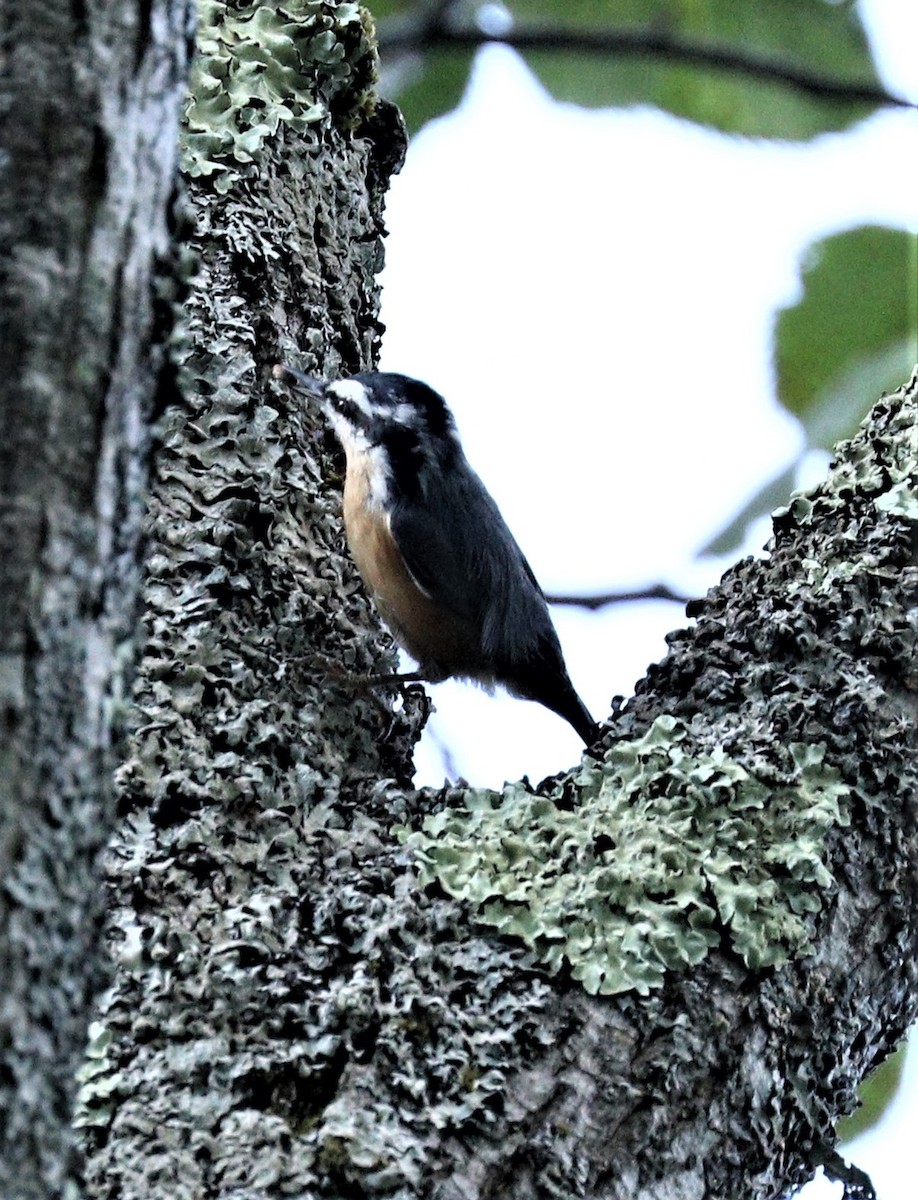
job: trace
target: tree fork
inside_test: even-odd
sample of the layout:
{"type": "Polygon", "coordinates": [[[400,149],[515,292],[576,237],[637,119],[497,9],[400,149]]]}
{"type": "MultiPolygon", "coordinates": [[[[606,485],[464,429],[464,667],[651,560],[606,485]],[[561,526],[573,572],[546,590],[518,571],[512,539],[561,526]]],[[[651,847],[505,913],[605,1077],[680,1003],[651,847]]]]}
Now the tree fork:
{"type": "Polygon", "coordinates": [[[129,752],[117,778],[122,822],[109,848],[109,947],[116,972],[93,1027],[79,1108],[89,1194],[131,1197],[249,1195],[467,1197],[777,1196],[812,1173],[863,1075],[914,1017],[915,527],[917,382],[879,404],[819,490],[792,499],[767,560],[742,562],[693,610],[697,620],[607,724],[604,756],[536,787],[412,792],[410,750],[423,716],[412,700],[394,716],[326,679],[327,660],[368,673],[392,662],[343,549],[333,451],[315,422],[269,381],[272,363],[290,360],[318,373],[354,371],[374,364],[382,192],[403,147],[397,120],[373,95],[373,33],[351,4],[221,5],[214,0],[187,119],[186,148],[196,258],[178,364],[181,394],[163,408],[150,501],[143,646],[129,752]],[[569,886],[554,894],[550,879],[563,869],[569,886]]]}

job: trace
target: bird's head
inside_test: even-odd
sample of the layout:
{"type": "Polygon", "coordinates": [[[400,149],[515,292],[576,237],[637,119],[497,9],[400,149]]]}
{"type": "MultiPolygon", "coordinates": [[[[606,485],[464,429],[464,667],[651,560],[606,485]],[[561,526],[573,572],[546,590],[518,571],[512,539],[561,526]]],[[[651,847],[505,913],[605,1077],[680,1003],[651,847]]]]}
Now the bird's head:
{"type": "Polygon", "coordinates": [[[392,373],[366,372],[329,383],[285,366],[275,367],[275,375],[291,383],[295,389],[316,402],[326,417],[346,452],[358,455],[377,447],[385,451],[396,474],[421,472],[427,464],[446,461],[457,452],[459,444],[454,420],[443,398],[426,384],[403,375],[392,373]]]}

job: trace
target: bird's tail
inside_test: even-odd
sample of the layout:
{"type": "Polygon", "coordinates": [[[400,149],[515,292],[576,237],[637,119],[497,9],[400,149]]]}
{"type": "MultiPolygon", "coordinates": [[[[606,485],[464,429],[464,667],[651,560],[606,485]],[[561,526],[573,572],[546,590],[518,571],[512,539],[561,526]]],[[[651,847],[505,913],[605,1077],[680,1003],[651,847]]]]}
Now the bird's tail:
{"type": "Polygon", "coordinates": [[[534,700],[563,718],[572,726],[588,748],[597,740],[599,728],[574,688],[562,662],[557,664],[559,669],[548,672],[542,662],[515,669],[511,680],[504,680],[512,693],[526,699],[534,700]]]}
{"type": "Polygon", "coordinates": [[[587,747],[592,746],[597,739],[599,732],[598,726],[568,679],[565,679],[566,688],[560,690],[558,696],[545,699],[541,698],[541,703],[559,715],[571,725],[582,739],[587,747]]]}

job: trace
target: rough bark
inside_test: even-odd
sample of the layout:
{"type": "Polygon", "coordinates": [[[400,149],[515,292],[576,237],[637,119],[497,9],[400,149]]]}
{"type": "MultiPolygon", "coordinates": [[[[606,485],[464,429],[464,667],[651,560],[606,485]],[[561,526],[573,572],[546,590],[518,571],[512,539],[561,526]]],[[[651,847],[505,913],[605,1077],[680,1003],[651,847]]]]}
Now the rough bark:
{"type": "MultiPolygon", "coordinates": [[[[122,965],[97,1029],[95,1076],[83,1095],[95,1190],[123,1197],[161,1195],[637,1196],[774,1195],[812,1170],[862,1074],[908,1020],[913,920],[907,809],[914,735],[903,718],[913,700],[914,628],[905,624],[906,589],[915,585],[908,493],[912,394],[881,410],[819,498],[795,501],[768,562],[742,564],[699,609],[699,622],[609,726],[606,757],[531,794],[418,796],[405,789],[416,711],[391,713],[334,681],[329,665],[378,670],[382,644],[342,549],[336,471],[322,427],[270,381],[271,363],[290,356],[310,370],[348,372],[373,361],[380,180],[399,143],[367,90],[367,41],[352,9],[305,5],[302,24],[271,18],[271,45],[310,56],[315,70],[287,80],[289,121],[260,139],[255,167],[233,151],[249,99],[238,100],[229,138],[209,132],[202,100],[194,103],[200,272],[190,303],[184,401],[167,415],[153,502],[147,628],[133,753],[121,776],[126,825],[112,849],[113,948],[122,965]],[[416,828],[407,847],[395,823],[416,828]],[[864,965],[851,972],[852,938],[864,965]]],[[[242,63],[259,59],[261,40],[242,8],[227,11],[215,42],[242,63]]]]}
{"type": "Polygon", "coordinates": [[[170,207],[177,176],[177,116],[187,58],[190,15],[187,0],[101,1],[87,8],[38,0],[0,2],[0,271],[0,879],[0,1193],[6,1198],[55,1196],[80,1185],[71,1129],[76,1070],[84,1053],[90,1008],[105,977],[100,952],[102,894],[99,855],[114,821],[114,749],[138,608],[148,414],[162,366],[170,207]]]}
{"type": "Polygon", "coordinates": [[[769,559],[739,564],[697,609],[698,621],[607,725],[602,750],[565,777],[488,792],[412,793],[409,752],[424,713],[413,695],[393,713],[372,694],[351,691],[334,670],[377,671],[391,659],[344,552],[338,507],[340,461],[318,421],[270,379],[278,358],[321,372],[350,372],[374,361],[382,188],[401,151],[399,126],[372,95],[372,39],[353,6],[293,0],[282,6],[213,3],[187,124],[197,272],[189,297],[180,394],[164,412],[151,495],[143,652],[129,755],[118,777],[122,824],[109,849],[111,985],[95,1022],[80,1107],[91,1196],[164,1197],[632,1198],[778,1196],[813,1170],[863,1074],[903,1031],[915,1007],[915,640],[918,385],[878,406],[857,439],[841,450],[829,481],[781,516],[769,559]]]}
{"type": "Polygon", "coordinates": [[[835,1120],[853,1106],[856,1082],[893,1046],[915,1015],[916,532],[918,374],[907,390],[878,405],[856,440],[841,449],[829,480],[779,517],[769,559],[743,562],[697,607],[698,625],[672,638],[670,654],[607,725],[602,763],[496,797],[483,793],[415,794],[405,790],[394,719],[319,682],[325,653],[362,666],[374,642],[358,631],[360,601],[341,553],[335,505],[302,443],[290,438],[293,496],[273,471],[245,467],[247,487],[262,479],[255,525],[219,469],[214,500],[205,498],[200,441],[170,471],[183,485],[161,517],[183,554],[157,572],[163,599],[140,702],[146,717],[125,780],[134,809],[112,859],[118,909],[112,938],[123,964],[99,1033],[99,1096],[86,1096],[96,1141],[97,1193],[136,1196],[262,1195],[439,1197],[778,1197],[807,1178],[831,1148],[835,1120]],[[538,893],[548,841],[550,874],[599,882],[573,905],[593,918],[589,933],[513,892],[538,893]],[[641,761],[651,805],[616,810],[625,761],[641,761]],[[695,832],[714,819],[727,842],[696,846],[695,832]],[[604,932],[609,940],[604,972],[591,951],[604,932]],[[406,850],[397,822],[422,830],[406,850]],[[308,507],[298,491],[306,479],[316,486],[308,507]],[[177,664],[194,651],[193,674],[177,664]],[[700,893],[685,885],[700,870],[700,893]]]}

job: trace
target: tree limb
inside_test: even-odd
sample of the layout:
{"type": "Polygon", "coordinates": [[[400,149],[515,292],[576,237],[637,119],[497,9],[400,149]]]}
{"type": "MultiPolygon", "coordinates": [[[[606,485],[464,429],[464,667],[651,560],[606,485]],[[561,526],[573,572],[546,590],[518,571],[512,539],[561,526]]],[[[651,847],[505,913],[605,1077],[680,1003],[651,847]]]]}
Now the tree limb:
{"type": "MultiPolygon", "coordinates": [[[[83,1099],[93,1187],[124,1200],[273,1190],[323,1199],[354,1195],[453,1200],[585,1196],[619,1200],[706,1195],[773,1197],[808,1178],[864,1073],[893,1046],[915,1014],[918,913],[912,810],[916,765],[914,444],[918,383],[879,404],[821,489],[797,498],[779,519],[769,558],[742,562],[694,609],[697,620],[608,722],[593,758],[538,786],[412,792],[409,777],[421,706],[382,715],[370,699],[328,685],[324,661],[375,674],[390,653],[344,552],[338,503],[340,470],[318,418],[270,382],[275,361],[345,374],[373,360],[381,173],[372,161],[393,161],[384,121],[364,137],[363,46],[348,5],[333,37],[355,60],[330,53],[307,83],[324,97],[321,128],[268,141],[252,170],[231,159],[232,187],[193,186],[202,267],[191,299],[187,390],[166,417],[151,510],[148,629],[132,751],[119,780],[126,824],[111,848],[111,946],[121,965],[101,1016],[97,1072],[83,1099]]],[[[304,45],[325,45],[307,28],[304,45]]]]}
{"type": "Polygon", "coordinates": [[[547,594],[544,599],[552,605],[583,608],[594,611],[611,605],[651,600],[664,600],[686,605],[692,602],[692,598],[676,592],[667,585],[661,583],[638,590],[580,595],[556,594],[547,594]]]}
{"type": "Polygon", "coordinates": [[[829,101],[870,104],[886,107],[915,108],[915,104],[875,84],[839,79],[748,51],[725,46],[691,41],[663,31],[651,30],[592,30],[515,27],[507,32],[495,33],[453,26],[445,20],[427,21],[415,25],[381,26],[379,41],[381,54],[439,49],[474,49],[497,43],[523,52],[536,50],[606,57],[628,57],[677,62],[777,84],[802,94],[829,101]]]}
{"type": "Polygon", "coordinates": [[[915,1017],[918,932],[914,803],[918,744],[915,603],[918,380],[878,405],[820,489],[798,496],[778,519],[769,558],[742,562],[697,607],[697,624],[669,638],[670,652],[605,725],[602,742],[577,768],[533,787],[525,779],[502,790],[412,791],[410,752],[422,721],[420,704],[381,715],[375,701],[328,684],[324,661],[371,672],[392,656],[342,547],[338,464],[316,418],[271,383],[270,365],[291,358],[314,370],[348,372],[372,363],[376,351],[382,191],[403,145],[396,120],[372,95],[372,40],[355,5],[323,5],[298,26],[283,7],[260,3],[257,22],[225,10],[213,63],[201,56],[189,158],[198,260],[181,357],[182,392],[164,409],[151,492],[144,648],[129,755],[118,778],[122,824],[109,847],[109,945],[115,973],[95,1023],[79,1109],[90,1194],[136,1200],[197,1196],[284,1195],[442,1200],[776,1196],[812,1174],[863,1076],[915,1017]],[[293,85],[276,113],[260,89],[265,47],[293,85]]]}

